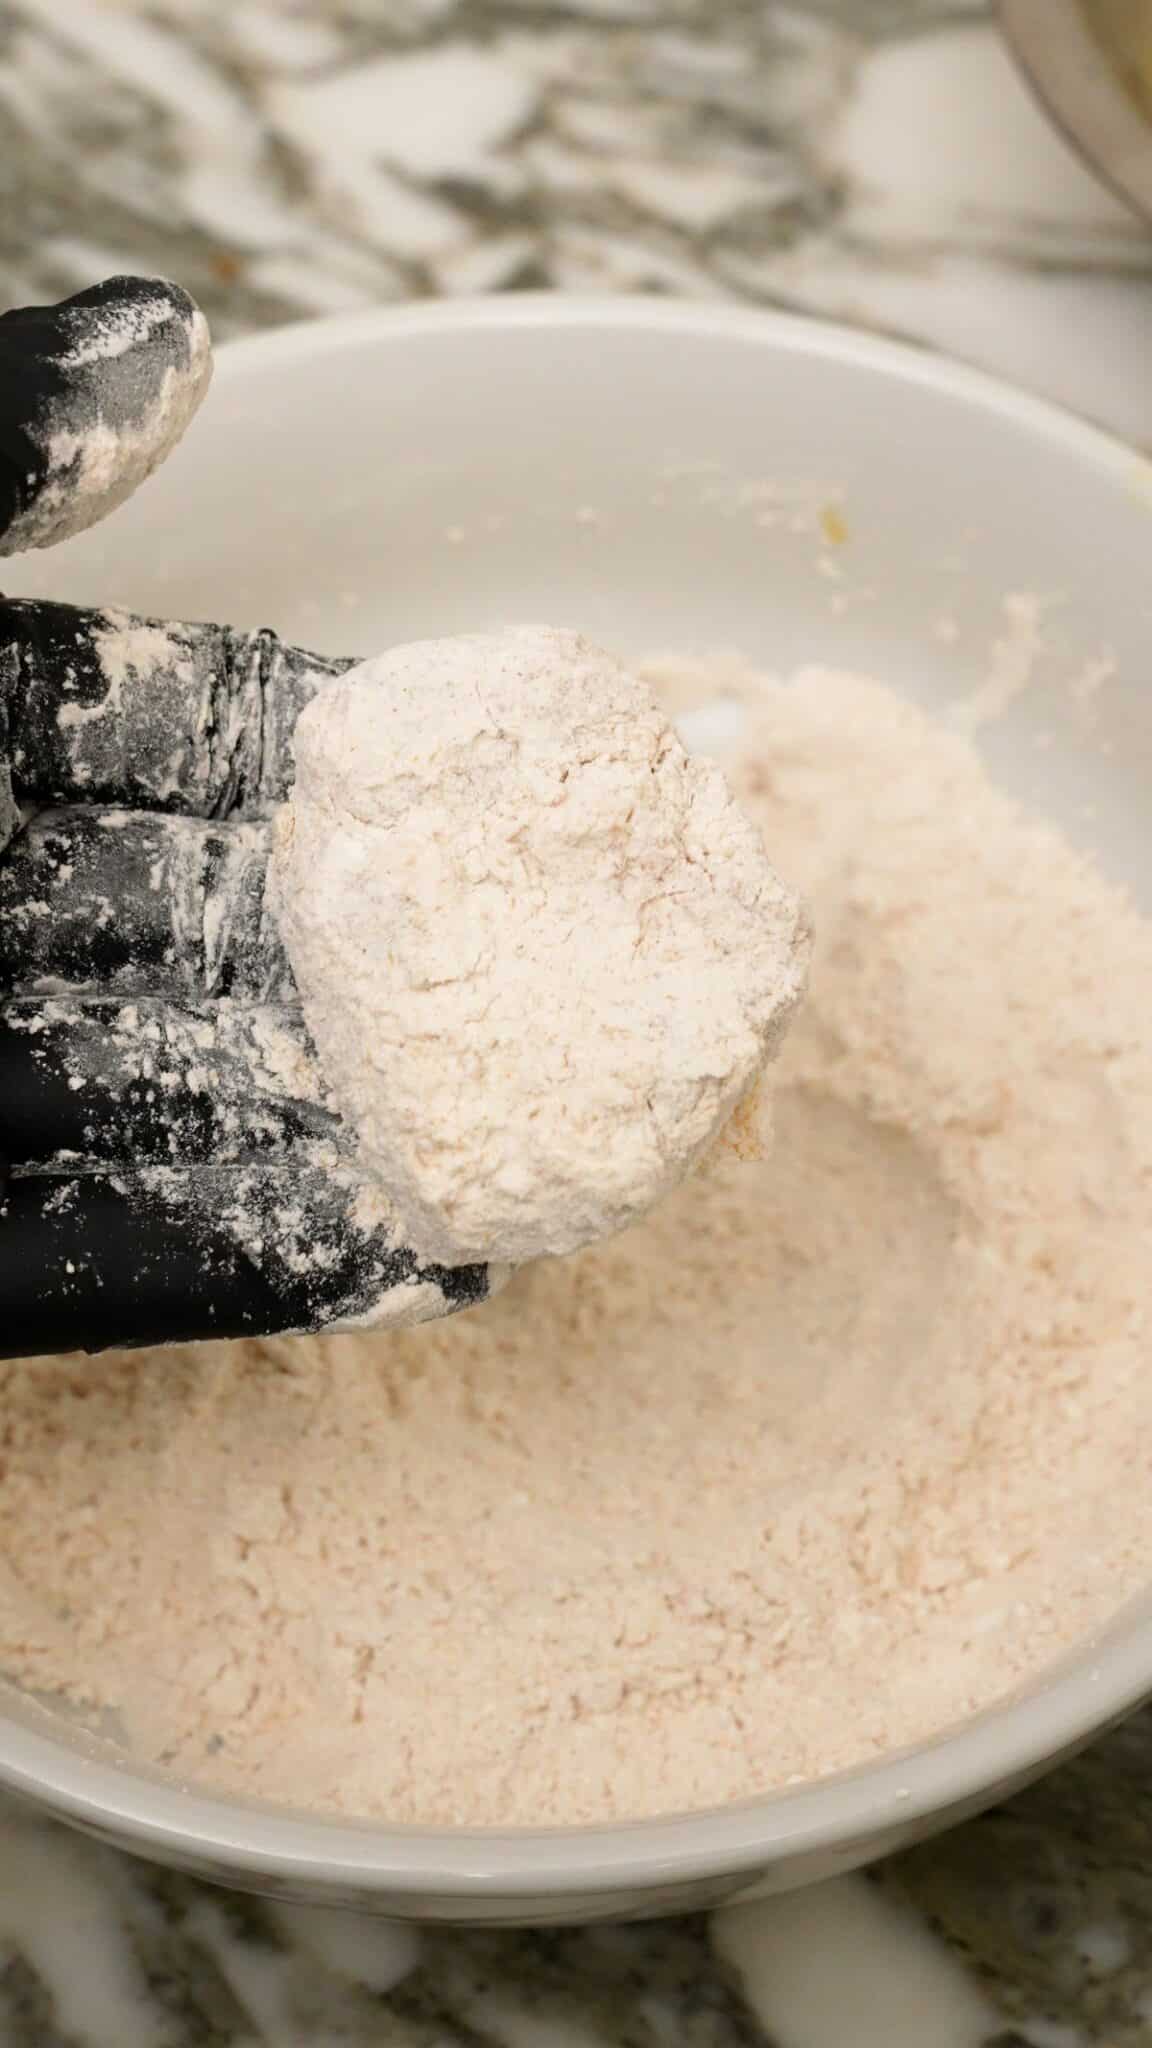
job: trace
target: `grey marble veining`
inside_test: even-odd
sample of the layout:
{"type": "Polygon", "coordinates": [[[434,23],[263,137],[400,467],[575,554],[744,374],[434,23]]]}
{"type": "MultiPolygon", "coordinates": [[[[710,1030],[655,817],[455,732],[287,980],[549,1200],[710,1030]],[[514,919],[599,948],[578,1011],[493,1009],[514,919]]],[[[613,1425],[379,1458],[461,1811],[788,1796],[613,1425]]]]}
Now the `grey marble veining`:
{"type": "Polygon", "coordinates": [[[983,7],[968,0],[338,0],[0,0],[0,302],[65,292],[119,267],[152,267],[172,273],[204,302],[220,338],[269,322],[423,294],[544,287],[733,296],[844,317],[948,347],[1082,408],[1151,444],[1152,237],[1083,171],[1033,106],[983,7]]]}
{"type": "MultiPolygon", "coordinates": [[[[431,294],[548,287],[731,296],[844,317],[949,349],[1050,393],[1152,447],[1152,238],[1081,170],[1029,102],[981,5],[959,0],[155,0],[0,0],[0,306],[58,295],[120,268],[173,274],[204,302],[219,339],[288,318],[431,294]]],[[[0,2048],[377,2048],[880,2048],[1139,2048],[1152,2041],[1152,1715],[1147,1712],[1010,1805],[872,1874],[730,1918],[540,1934],[423,1934],[231,1896],[126,1859],[10,1806],[0,1806],[0,2048]]]]}

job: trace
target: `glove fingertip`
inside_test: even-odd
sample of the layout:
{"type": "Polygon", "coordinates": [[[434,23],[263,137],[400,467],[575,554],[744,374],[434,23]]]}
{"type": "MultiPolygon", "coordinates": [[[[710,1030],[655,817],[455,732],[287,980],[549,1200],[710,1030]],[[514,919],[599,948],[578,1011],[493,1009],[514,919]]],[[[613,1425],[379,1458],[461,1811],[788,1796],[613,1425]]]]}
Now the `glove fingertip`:
{"type": "Polygon", "coordinates": [[[212,374],[212,352],[207,320],[187,291],[167,280],[117,276],[52,306],[19,308],[0,316],[0,556],[55,545],[87,529],[124,502],[174,449],[202,401],[212,374]]]}

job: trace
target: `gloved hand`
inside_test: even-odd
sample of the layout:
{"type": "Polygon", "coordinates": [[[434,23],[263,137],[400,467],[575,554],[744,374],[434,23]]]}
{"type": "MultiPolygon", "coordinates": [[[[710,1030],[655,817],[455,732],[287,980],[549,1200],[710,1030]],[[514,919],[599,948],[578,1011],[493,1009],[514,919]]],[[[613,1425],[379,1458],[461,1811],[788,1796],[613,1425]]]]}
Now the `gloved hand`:
{"type": "MultiPolygon", "coordinates": [[[[35,601],[0,601],[0,1356],[418,1320],[469,1306],[489,1292],[489,1268],[427,1266],[395,1238],[383,1193],[358,1170],[348,1133],[328,1096],[300,1016],[290,969],[263,900],[270,814],[292,784],[291,737],[298,711],[324,679],[350,665],[218,625],[157,622],[35,601]]],[[[0,316],[0,555],[65,539],[123,501],[173,446],[202,396],[211,366],[206,327],[192,301],[171,284],[119,278],[60,305],[0,316]]]]}

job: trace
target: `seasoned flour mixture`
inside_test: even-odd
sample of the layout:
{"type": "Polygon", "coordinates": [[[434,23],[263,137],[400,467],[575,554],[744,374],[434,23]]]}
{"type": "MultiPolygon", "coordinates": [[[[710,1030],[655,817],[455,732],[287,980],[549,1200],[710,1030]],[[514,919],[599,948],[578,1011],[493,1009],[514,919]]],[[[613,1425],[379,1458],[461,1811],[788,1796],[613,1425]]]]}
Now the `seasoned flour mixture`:
{"type": "MultiPolygon", "coordinates": [[[[589,1821],[699,1806],[814,1777],[930,1734],[1027,1678],[1146,1583],[1152,1535],[1148,1465],[1152,1404],[1145,1312],[1152,1211],[1152,929],[1058,839],[992,791],[969,742],[938,729],[875,682],[808,672],[786,687],[725,673],[746,725],[728,770],[778,869],[808,894],[817,935],[810,990],[776,1064],[776,1152],[765,1164],[712,1163],[633,1230],[576,1258],[536,1263],[476,1313],[401,1334],[260,1343],[0,1367],[5,1479],[0,1495],[0,1659],[20,1680],[110,1717],[133,1752],[233,1791],[410,1822],[589,1821]]],[[[716,689],[708,673],[669,663],[661,683],[678,716],[716,689]]]]}
{"type": "Polygon", "coordinates": [[[798,900],[772,870],[759,836],[713,763],[689,757],[644,683],[574,632],[528,627],[405,645],[329,681],[302,714],[295,731],[296,788],[280,815],[272,871],[273,900],[322,1069],[396,1215],[403,1242],[448,1266],[568,1253],[635,1223],[697,1163],[775,1051],[803,989],[810,939],[798,900]]]}

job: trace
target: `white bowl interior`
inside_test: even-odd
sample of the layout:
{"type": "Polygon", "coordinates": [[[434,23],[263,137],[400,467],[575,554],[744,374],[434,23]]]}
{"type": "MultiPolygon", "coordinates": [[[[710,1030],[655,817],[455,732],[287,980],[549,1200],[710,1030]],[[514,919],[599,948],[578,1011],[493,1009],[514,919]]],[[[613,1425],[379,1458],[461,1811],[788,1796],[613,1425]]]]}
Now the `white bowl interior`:
{"type": "MultiPolygon", "coordinates": [[[[167,470],[107,525],[47,557],[22,559],[4,579],[9,590],[264,626],[323,650],[370,653],[398,640],[526,618],[578,626],[624,652],[736,649],[781,672],[805,660],[866,670],[941,708],[986,677],[997,641],[1022,646],[1011,600],[1037,599],[1041,643],[1009,712],[985,737],[997,776],[1059,822],[1146,902],[1152,901],[1152,833],[1147,796],[1152,755],[1152,469],[1089,430],[965,371],[835,330],[724,309],[506,301],[334,322],[243,344],[225,354],[201,420],[167,470]]],[[[883,1766],[852,1774],[850,1798],[830,1786],[742,1809],[745,1858],[804,1842],[838,1843],[841,1864],[859,1860],[901,1796],[921,1815],[1025,1771],[1152,1687],[1152,1601],[1036,1692],[922,1753],[916,1769],[883,1766]]],[[[0,1729],[0,1769],[92,1818],[134,1799],[63,1719],[32,1709],[0,1729]],[[69,1782],[86,1749],[95,1778],[69,1782]]],[[[202,1804],[197,1826],[236,1862],[258,1819],[221,1800],[202,1804]]],[[[666,1831],[618,1830],[620,1872],[673,1854],[666,1831]]],[[[309,1854],[348,1867],[350,1828],[308,1828],[309,1854]]],[[[697,1849],[721,1867],[721,1836],[683,1836],[682,1879],[697,1849]]],[[[169,1856],[193,1811],[165,1805],[169,1856]]],[[[140,1776],[134,1814],[142,1830],[156,1787],[140,1776]]],[[[455,1876],[491,1865],[470,1852],[455,1876]]],[[[356,1868],[371,1876],[370,1829],[356,1868]]],[[[576,1866],[555,1851],[553,1877],[576,1866]]]]}

